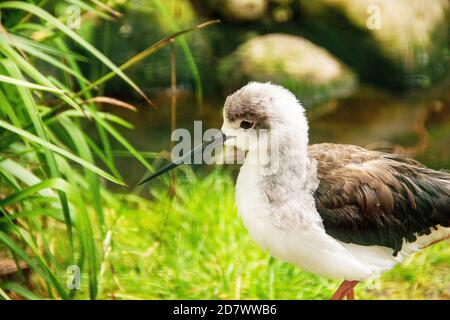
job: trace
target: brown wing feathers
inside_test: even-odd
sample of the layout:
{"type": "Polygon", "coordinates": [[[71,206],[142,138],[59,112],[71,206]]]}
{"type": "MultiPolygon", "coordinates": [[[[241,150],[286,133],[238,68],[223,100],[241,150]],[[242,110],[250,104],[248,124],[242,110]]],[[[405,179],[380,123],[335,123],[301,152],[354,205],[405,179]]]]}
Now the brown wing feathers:
{"type": "Polygon", "coordinates": [[[366,150],[357,146],[327,144],[311,145],[309,151],[310,157],[318,161],[318,176],[320,183],[315,195],[317,209],[322,218],[327,233],[343,242],[364,245],[380,245],[392,248],[396,253],[401,250],[403,241],[414,242],[418,235],[428,234],[436,225],[450,226],[450,174],[429,169],[418,162],[401,156],[366,150]]]}

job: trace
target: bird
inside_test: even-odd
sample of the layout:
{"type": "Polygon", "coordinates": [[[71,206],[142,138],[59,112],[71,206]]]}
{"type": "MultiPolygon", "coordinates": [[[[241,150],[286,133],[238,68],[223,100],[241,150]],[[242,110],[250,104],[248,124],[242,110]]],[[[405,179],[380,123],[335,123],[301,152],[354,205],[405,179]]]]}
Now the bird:
{"type": "Polygon", "coordinates": [[[420,250],[450,237],[450,172],[430,169],[414,159],[402,155],[366,149],[355,145],[327,143],[309,144],[309,127],[304,108],[295,95],[284,87],[270,83],[250,82],[226,98],[223,110],[223,124],[219,135],[142,181],[147,182],[181,164],[195,153],[202,152],[207,146],[224,144],[245,152],[245,159],[239,171],[235,188],[235,203],[239,214],[252,239],[264,250],[268,250],[274,258],[293,264],[304,270],[329,278],[335,278],[343,281],[331,298],[335,300],[355,300],[354,289],[358,283],[385,273],[409,256],[420,250]],[[275,142],[263,143],[271,135],[276,136],[275,142]]]}

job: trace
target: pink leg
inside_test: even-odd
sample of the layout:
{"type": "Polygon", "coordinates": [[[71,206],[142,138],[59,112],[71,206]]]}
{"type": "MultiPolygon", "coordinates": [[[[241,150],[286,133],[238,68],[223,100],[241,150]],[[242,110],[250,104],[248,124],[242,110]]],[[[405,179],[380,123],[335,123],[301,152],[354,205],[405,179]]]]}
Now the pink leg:
{"type": "Polygon", "coordinates": [[[342,300],[346,297],[350,300],[354,300],[354,294],[353,289],[359,281],[350,281],[346,280],[342,282],[342,283],[334,294],[332,298],[332,300],[342,300]]]}
{"type": "Polygon", "coordinates": [[[355,300],[354,290],[353,286],[347,293],[347,300],[355,300]]]}

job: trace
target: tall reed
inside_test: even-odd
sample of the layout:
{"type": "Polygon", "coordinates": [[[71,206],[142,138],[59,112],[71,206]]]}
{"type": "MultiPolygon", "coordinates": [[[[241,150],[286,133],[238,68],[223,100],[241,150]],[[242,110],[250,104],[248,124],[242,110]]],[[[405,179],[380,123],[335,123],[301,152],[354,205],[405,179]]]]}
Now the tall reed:
{"type": "MultiPolygon", "coordinates": [[[[205,24],[178,32],[154,44],[119,67],[69,26],[70,15],[56,16],[50,13],[54,7],[45,0],[36,5],[34,1],[1,1],[0,6],[0,255],[0,260],[5,255],[15,260],[19,269],[24,262],[31,271],[33,288],[25,286],[23,282],[0,282],[0,298],[9,299],[13,293],[25,298],[34,299],[42,297],[67,299],[74,298],[77,292],[78,270],[83,275],[81,285],[89,289],[89,298],[95,299],[102,287],[102,273],[111,240],[109,221],[114,213],[122,209],[120,197],[106,189],[107,182],[125,186],[123,179],[115,163],[115,152],[111,150],[111,141],[115,140],[127,154],[131,155],[147,169],[152,170],[151,164],[121,135],[119,127],[131,129],[131,124],[101,108],[99,103],[136,110],[132,105],[114,98],[99,96],[97,88],[116,75],[151,104],[144,93],[123,71],[165,46],[182,34],[209,25],[205,24]],[[96,80],[89,80],[82,71],[82,65],[96,58],[110,71],[96,80]],[[92,123],[100,142],[96,142],[85,129],[87,122],[92,123]],[[85,56],[73,51],[74,43],[88,54],[85,56]],[[65,237],[55,236],[63,230],[65,237]]],[[[76,5],[81,10],[80,21],[93,15],[98,18],[112,20],[121,16],[118,12],[99,1],[66,0],[65,5],[76,5]]]]}

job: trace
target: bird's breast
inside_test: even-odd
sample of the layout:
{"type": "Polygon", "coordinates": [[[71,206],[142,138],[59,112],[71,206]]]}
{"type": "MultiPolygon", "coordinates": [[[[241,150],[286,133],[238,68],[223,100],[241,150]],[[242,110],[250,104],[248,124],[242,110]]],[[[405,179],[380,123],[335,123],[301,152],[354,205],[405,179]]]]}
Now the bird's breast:
{"type": "MultiPolygon", "coordinates": [[[[236,184],[236,206],[245,226],[248,230],[251,237],[261,248],[269,250],[274,257],[285,260],[290,256],[289,247],[285,241],[294,229],[298,237],[297,240],[304,236],[308,236],[308,231],[313,224],[313,220],[306,218],[317,214],[313,209],[303,205],[303,198],[292,195],[287,197],[289,201],[274,204],[273,199],[270,199],[270,192],[263,180],[264,178],[258,165],[248,163],[244,163],[240,171],[236,184]],[[299,207],[302,212],[296,212],[299,207]]],[[[303,248],[299,247],[296,250],[300,252],[303,248]]]]}
{"type": "Polygon", "coordinates": [[[264,177],[260,173],[258,166],[244,163],[240,171],[236,184],[236,206],[245,226],[253,240],[264,250],[268,250],[275,258],[295,264],[306,270],[325,276],[354,280],[368,277],[372,272],[371,266],[363,265],[339,242],[327,235],[320,222],[314,217],[318,214],[315,208],[309,206],[302,196],[298,196],[292,199],[292,203],[282,208],[274,208],[268,198],[263,181],[264,177]],[[295,212],[295,208],[301,208],[302,214],[299,219],[295,212]],[[279,214],[282,210],[286,210],[285,214],[279,214]]]}
{"type": "Polygon", "coordinates": [[[260,246],[265,250],[267,247],[267,239],[275,232],[274,227],[271,222],[270,209],[267,199],[261,188],[261,177],[258,166],[246,163],[240,169],[236,184],[236,192],[235,196],[236,206],[245,226],[248,230],[251,236],[256,242],[260,246]]]}

